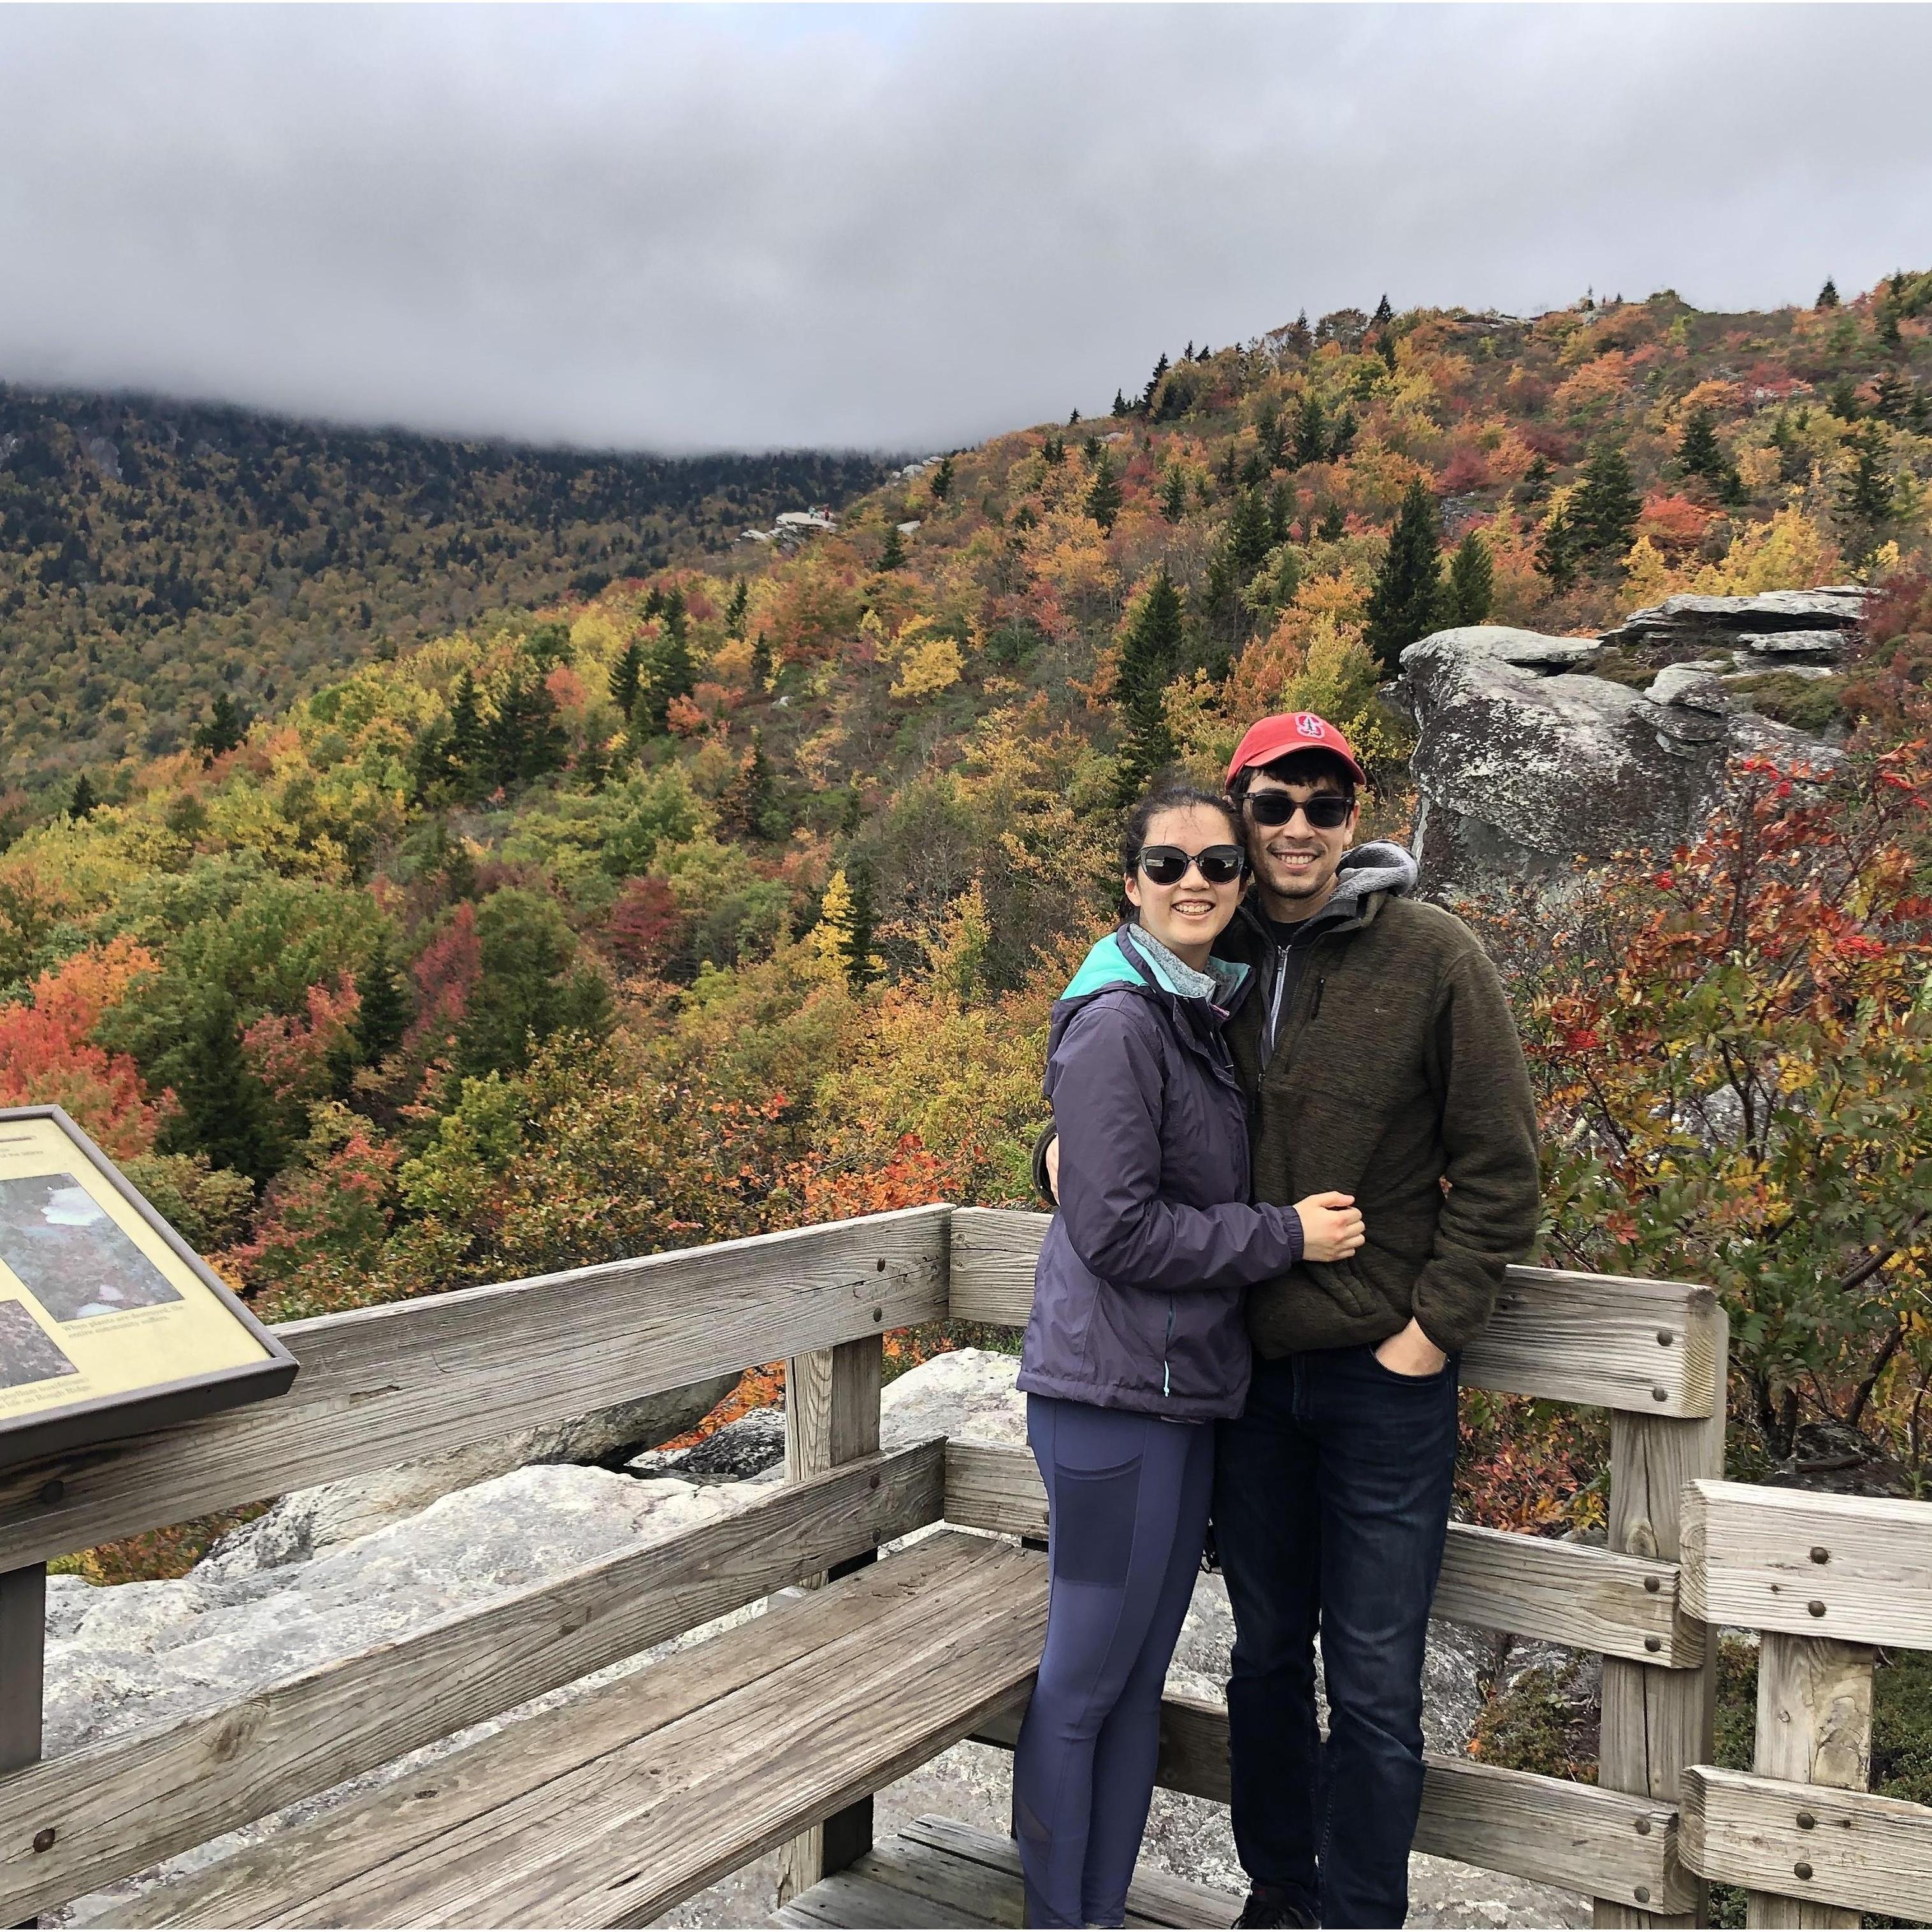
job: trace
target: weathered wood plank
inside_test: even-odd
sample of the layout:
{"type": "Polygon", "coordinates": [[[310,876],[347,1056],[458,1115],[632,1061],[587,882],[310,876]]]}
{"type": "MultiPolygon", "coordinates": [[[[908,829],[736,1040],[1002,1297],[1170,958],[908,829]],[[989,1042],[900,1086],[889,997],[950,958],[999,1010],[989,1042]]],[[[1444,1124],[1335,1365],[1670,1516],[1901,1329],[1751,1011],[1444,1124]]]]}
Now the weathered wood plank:
{"type": "MultiPolygon", "coordinates": [[[[1036,1655],[1044,1599],[1043,1564],[983,1540],[941,1533],[831,1588],[776,1600],[764,1615],[439,1760],[404,1780],[149,1894],[104,1923],[229,1926],[428,1923],[443,1908],[471,1923],[515,1923],[507,1898],[464,1906],[485,1887],[554,1883],[565,1891],[689,1875],[700,1852],[732,1869],[837,1804],[808,1774],[814,1754],[838,1755],[852,1740],[836,1727],[814,1744],[812,1730],[839,1701],[848,1727],[898,1696],[904,1657],[949,1632],[973,1653],[963,1661],[992,1683],[1029,1641],[1036,1655]],[[810,1793],[782,1830],[755,1834],[746,1796],[758,1778],[775,1780],[781,1794],[810,1793]],[[1010,1612],[1036,1626],[988,1642],[987,1619],[1010,1612]],[[824,1687],[819,1712],[804,1709],[798,1693],[807,1680],[824,1687]],[[655,1802],[679,1812],[661,1828],[638,1814],[655,1802]]],[[[560,1901],[535,1910],[530,1923],[566,1924],[560,1901]]]]}
{"type": "Polygon", "coordinates": [[[1865,1644],[1932,1649],[1932,1503],[1822,1494],[1717,1480],[1700,1481],[1685,1502],[1688,1524],[1684,1583],[1687,1606],[1709,1622],[1865,1644]]]}
{"type": "MultiPolygon", "coordinates": [[[[1760,1646],[1754,1770],[1764,1778],[1866,1792],[1870,1784],[1874,1652],[1831,1639],[1766,1633],[1760,1646]]],[[[1782,1886],[1746,1892],[1746,1924],[1754,1927],[1802,1928],[1857,1927],[1859,1912],[1812,1899],[1801,1886],[1782,1886]]]]}
{"type": "Polygon", "coordinates": [[[942,1444],[937,1440],[773,1491],[740,1510],[668,1540],[640,1546],[386,1644],[266,1687],[238,1704],[98,1744],[0,1783],[0,1924],[46,1910],[555,1688],[939,1516],[942,1444]]]}
{"type": "MultiPolygon", "coordinates": [[[[1489,1328],[1462,1358],[1461,1376],[1465,1384],[1669,1417],[1706,1417],[1720,1405],[1724,1347],[1716,1296],[1704,1286],[1526,1268],[1511,1268],[1489,1328]]],[[[950,1312],[956,1318],[1020,1327],[1030,1315],[1034,1262],[1050,1216],[1018,1210],[956,1209],[952,1220],[950,1312]]]]}
{"type": "MultiPolygon", "coordinates": [[[[1712,1756],[1715,1707],[1714,1659],[1708,1654],[1698,1670],[1667,1671],[1625,1657],[1606,1656],[1603,1668],[1598,1779],[1603,1786],[1675,1805],[1683,1768],[1712,1756]]],[[[1700,1420],[1613,1413],[1608,1540],[1611,1549],[1649,1560],[1676,1561],[1681,1553],[1682,1491],[1686,1480],[1722,1472],[1725,1418],[1722,1404],[1700,1420]]],[[[1661,1907],[1655,1888],[1648,1900],[1623,1888],[1595,1894],[1592,1923],[1601,1928],[1700,1923],[1706,1912],[1704,1887],[1693,1875],[1674,1872],[1665,1892],[1686,1904],[1661,1907]]],[[[1715,1348],[1720,1362],[1727,1353],[1727,1322],[1720,1309],[1714,1315],[1715,1348]]]]}
{"type": "MultiPolygon", "coordinates": [[[[1703,1626],[1678,1614],[1676,1566],[1601,1549],[1451,1524],[1433,1612],[1444,1619],[1673,1668],[1695,1669],[1704,1659],[1703,1626]]],[[[1036,1538],[1046,1534],[1046,1494],[1030,1453],[1016,1446],[952,1439],[946,1449],[946,1520],[961,1526],[1036,1538]]]]}
{"type": "Polygon", "coordinates": [[[1932,1809],[1894,1798],[1700,1766],[1687,1772],[1682,1796],[1682,1856],[1707,1878],[1743,1886],[1760,1894],[1786,1894],[1786,1902],[1844,1908],[1831,1922],[1856,1924],[1860,1912],[1932,1922],[1932,1809]]]}
{"type": "MultiPolygon", "coordinates": [[[[794,1483],[877,1451],[880,1437],[883,1339],[875,1334],[790,1360],[787,1372],[785,1438],[788,1478],[794,1483]]],[[[814,1824],[778,1850],[778,1898],[781,1905],[830,1874],[844,1869],[872,1845],[873,1805],[868,1792],[841,1814],[814,1824]]],[[[802,1580],[806,1588],[819,1588],[826,1579],[824,1573],[802,1580]]],[[[875,1550],[853,1560],[856,1563],[872,1560],[875,1550]]]]}
{"type": "MultiPolygon", "coordinates": [[[[980,1923],[1019,1924],[1021,1866],[1017,1843],[1010,1837],[997,1836],[943,1817],[928,1815],[916,1819],[892,1842],[950,1862],[952,1871],[968,1868],[992,1874],[1005,1882],[991,1894],[992,1901],[1013,1910],[1012,1918],[988,1917],[980,1923]]],[[[1243,1900],[1147,1867],[1137,1870],[1130,1888],[1126,1917],[1129,1924],[1169,1928],[1229,1926],[1243,1900]]],[[[957,1883],[940,1864],[920,1866],[916,1862],[911,1868],[930,1870],[941,1882],[957,1883]]]]}
{"type": "Polygon", "coordinates": [[[0,1472],[0,1570],[267,1496],[404,1461],[514,1430],[944,1314],[946,1207],[896,1212],[351,1312],[285,1326],[277,1332],[302,1366],[288,1396],[253,1408],[0,1472]]]}
{"type": "MultiPolygon", "coordinates": [[[[1675,1804],[1431,1753],[1426,1758],[1424,1796],[1415,1849],[1543,1883],[1656,1905],[1669,1912],[1691,1910],[1692,1882],[1676,1861],[1675,1804]]],[[[1220,1705],[1170,1695],[1163,1700],[1157,1782],[1162,1786],[1222,1804],[1228,1798],[1226,1716],[1220,1705]]],[[[1011,1748],[1024,1702],[988,1718],[974,1734],[982,1740],[1011,1748]]]]}

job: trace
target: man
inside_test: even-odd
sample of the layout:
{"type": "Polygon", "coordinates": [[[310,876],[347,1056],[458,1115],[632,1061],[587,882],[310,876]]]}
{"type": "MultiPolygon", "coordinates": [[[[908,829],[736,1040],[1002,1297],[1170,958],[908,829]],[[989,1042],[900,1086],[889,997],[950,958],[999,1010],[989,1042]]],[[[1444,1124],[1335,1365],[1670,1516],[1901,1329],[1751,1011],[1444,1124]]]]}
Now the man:
{"type": "Polygon", "coordinates": [[[1252,968],[1260,983],[1230,1025],[1228,1039],[1250,1105],[1254,1198],[1283,1204],[1321,1190],[1352,1193],[1366,1221],[1366,1244],[1351,1262],[1300,1266],[1249,1296],[1255,1374],[1244,1415],[1219,1426],[1214,1532],[1236,1624],[1228,1700],[1233,1834],[1251,1886],[1240,1926],[1394,1927],[1406,1918],[1407,1863],[1423,1788],[1420,1678],[1429,1611],[1446,1537],[1456,1443],[1457,1355],[1487,1321],[1505,1268],[1530,1250],[1540,1202],[1532,1100],[1520,1042],[1494,966],[1460,920],[1408,897],[1417,868],[1397,846],[1350,848],[1364,775],[1343,734],[1312,713],[1263,718],[1237,748],[1227,780],[1240,806],[1256,890],[1215,950],[1252,968]],[[1330,1720],[1325,1749],[1318,1734],[1313,1656],[1318,1630],[1330,1720]]]}

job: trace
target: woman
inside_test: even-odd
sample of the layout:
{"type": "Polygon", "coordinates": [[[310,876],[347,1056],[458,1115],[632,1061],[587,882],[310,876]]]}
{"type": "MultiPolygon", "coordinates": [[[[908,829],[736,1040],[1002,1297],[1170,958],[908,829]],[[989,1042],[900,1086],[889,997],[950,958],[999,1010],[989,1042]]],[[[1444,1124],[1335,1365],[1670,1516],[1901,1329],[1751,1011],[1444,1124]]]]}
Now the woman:
{"type": "Polygon", "coordinates": [[[1128,815],[1120,860],[1133,920],[1095,946],[1054,1010],[1045,1086],[1060,1142],[1059,1207],[1041,1252],[1018,1385],[1028,1394],[1028,1434],[1049,1497],[1051,1591],[1045,1654],[1015,1757],[1013,1798],[1030,1926],[1119,1926],[1151,1797],[1162,1689],[1202,1552],[1212,1485],[1213,1420],[1240,1413],[1250,1373],[1240,1292],[1307,1258],[1333,1262],[1360,1247],[1363,1225],[1348,1196],[1324,1193],[1288,1208],[1250,1205],[1246,1112],[1222,1036],[1223,1024],[1248,991],[1246,970],[1210,956],[1240,901],[1246,871],[1240,825],[1230,800],[1184,784],[1152,790],[1128,815]]]}

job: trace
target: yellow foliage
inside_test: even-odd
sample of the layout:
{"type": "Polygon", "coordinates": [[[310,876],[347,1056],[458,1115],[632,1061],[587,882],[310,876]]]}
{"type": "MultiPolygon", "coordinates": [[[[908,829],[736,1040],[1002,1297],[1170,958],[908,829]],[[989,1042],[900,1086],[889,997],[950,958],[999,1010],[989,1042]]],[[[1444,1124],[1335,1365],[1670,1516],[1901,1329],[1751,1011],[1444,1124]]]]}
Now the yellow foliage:
{"type": "Polygon", "coordinates": [[[1684,587],[1682,578],[1672,570],[1648,536],[1640,536],[1624,558],[1624,600],[1634,607],[1652,607],[1684,587]]]}
{"type": "Polygon", "coordinates": [[[1780,590],[1803,590],[1830,580],[1839,563],[1838,549],[1802,512],[1793,505],[1777,512],[1768,522],[1741,530],[1722,562],[1706,566],[1693,579],[1690,587],[1701,595],[1746,595],[1780,590]]]}
{"type": "Polygon", "coordinates": [[[930,620],[919,616],[902,626],[884,654],[898,668],[890,692],[895,698],[914,700],[933,695],[957,683],[963,674],[963,660],[957,643],[950,636],[936,632],[930,620]]]}

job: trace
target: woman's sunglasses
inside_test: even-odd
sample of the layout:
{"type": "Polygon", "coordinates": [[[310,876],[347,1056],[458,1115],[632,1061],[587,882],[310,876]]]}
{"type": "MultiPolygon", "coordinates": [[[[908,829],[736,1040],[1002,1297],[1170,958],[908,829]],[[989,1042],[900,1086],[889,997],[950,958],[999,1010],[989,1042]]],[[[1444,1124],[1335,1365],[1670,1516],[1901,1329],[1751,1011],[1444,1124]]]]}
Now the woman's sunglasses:
{"type": "Polygon", "coordinates": [[[1160,844],[1143,847],[1138,858],[1138,869],[1150,881],[1164,886],[1176,884],[1185,878],[1190,867],[1197,867],[1204,880],[1210,884],[1225,884],[1238,879],[1246,868],[1246,856],[1240,847],[1230,844],[1214,845],[1192,855],[1178,846],[1160,844]]]}
{"type": "Polygon", "coordinates": [[[1322,794],[1299,801],[1285,791],[1270,790],[1248,794],[1244,804],[1256,824],[1275,827],[1290,824],[1298,810],[1304,813],[1311,827],[1322,830],[1336,830],[1346,824],[1354,808],[1353,800],[1337,794],[1322,794]]]}

